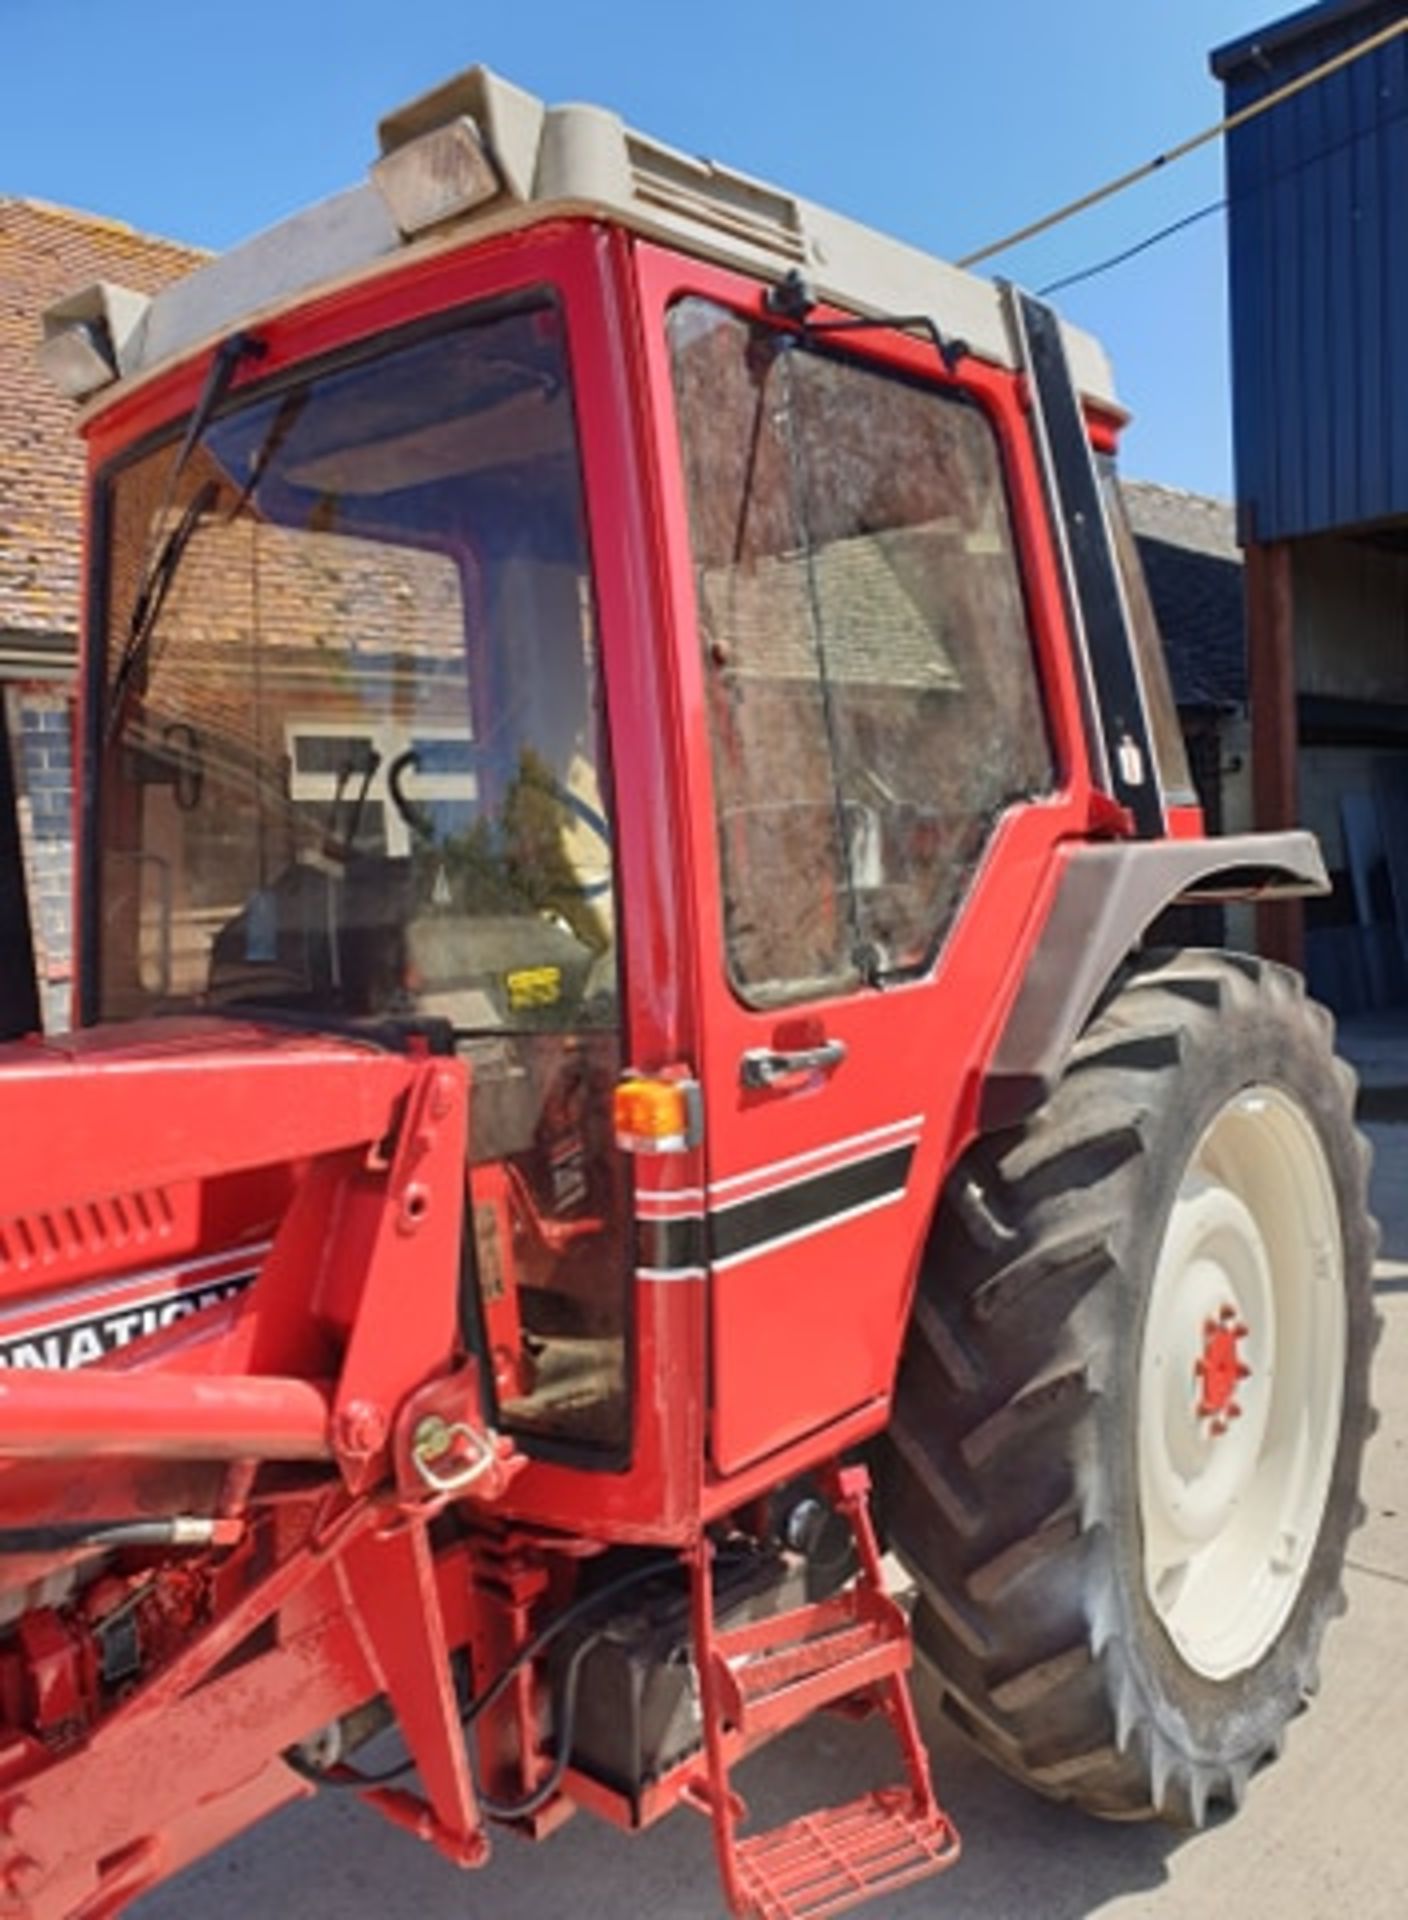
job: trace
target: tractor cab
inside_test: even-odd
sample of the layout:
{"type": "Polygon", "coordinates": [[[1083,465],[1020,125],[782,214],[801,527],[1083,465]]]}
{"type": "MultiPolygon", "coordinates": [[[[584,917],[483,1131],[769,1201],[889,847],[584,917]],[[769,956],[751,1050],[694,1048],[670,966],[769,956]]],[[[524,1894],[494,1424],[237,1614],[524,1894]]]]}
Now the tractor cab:
{"type": "MultiPolygon", "coordinates": [[[[1157,651],[1071,655],[1041,463],[1026,414],[1028,320],[1014,298],[716,167],[687,162],[592,109],[529,110],[518,91],[479,71],[385,121],[373,180],[327,221],[213,264],[135,318],[105,289],[56,324],[47,352],[61,370],[106,350],[121,378],[92,398],[93,526],[79,1012],[83,1026],[186,1017],[301,1023],[358,1036],[428,1035],[471,1068],[467,1337],[485,1360],[496,1424],[539,1458],[628,1474],[662,1447],[641,1292],[709,1278],[709,1430],[689,1472],[729,1474],[840,1414],[865,1423],[883,1405],[926,1209],[924,1167],[967,1122],[968,1053],[937,1040],[972,973],[1016,952],[1035,870],[1064,837],[1196,823],[1157,651]],[[675,1152],[648,1156],[617,1094],[645,1078],[690,1107],[675,1152]],[[753,1312],[763,1297],[770,1337],[809,1340],[809,1366],[775,1373],[753,1312]],[[863,1241],[886,1277],[858,1295],[848,1276],[863,1241]],[[304,252],[317,297],[287,284],[304,252]]],[[[1085,469],[1120,421],[1100,352],[1035,308],[1076,422],[1085,469]]],[[[999,964],[974,1041],[1018,980],[999,964]]]]}

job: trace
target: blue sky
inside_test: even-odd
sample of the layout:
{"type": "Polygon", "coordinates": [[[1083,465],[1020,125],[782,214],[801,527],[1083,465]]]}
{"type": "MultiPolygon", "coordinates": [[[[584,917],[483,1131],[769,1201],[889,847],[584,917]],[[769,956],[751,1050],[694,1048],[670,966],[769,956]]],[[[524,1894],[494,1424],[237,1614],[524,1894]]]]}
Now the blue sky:
{"type": "MultiPolygon", "coordinates": [[[[594,99],[681,148],[713,155],[952,258],[1008,231],[1219,118],[1222,95],[1207,71],[1207,51],[1292,9],[1220,0],[895,0],[886,8],[786,0],[620,0],[584,6],[561,0],[502,0],[481,8],[456,0],[140,0],[1,0],[0,189],[94,209],[180,239],[220,248],[360,176],[373,152],[377,116],[458,68],[482,60],[548,99],[594,99]]],[[[1231,491],[1222,218],[1213,216],[1127,265],[1059,296],[1063,310],[1104,338],[1135,423],[1124,444],[1128,473],[1221,494],[1231,491]]],[[[992,265],[1033,287],[1081,268],[1222,195],[1222,156],[1217,142],[1153,180],[992,265]]]]}

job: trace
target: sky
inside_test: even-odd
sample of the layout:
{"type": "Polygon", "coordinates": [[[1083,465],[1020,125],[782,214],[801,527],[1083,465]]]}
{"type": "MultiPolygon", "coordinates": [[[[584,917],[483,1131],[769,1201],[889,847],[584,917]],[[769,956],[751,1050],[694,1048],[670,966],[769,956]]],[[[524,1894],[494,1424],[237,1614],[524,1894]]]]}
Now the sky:
{"type": "MultiPolygon", "coordinates": [[[[1293,9],[1224,0],[893,0],[882,10],[834,0],[595,0],[504,0],[483,8],[458,0],[155,0],[0,0],[0,190],[111,214],[147,231],[220,249],[364,175],[380,115],[458,69],[481,61],[550,101],[593,100],[674,146],[721,160],[951,259],[986,244],[1220,119],[1221,90],[1208,71],[1207,52],[1293,9]]],[[[1121,464],[1133,476],[1226,496],[1232,492],[1223,216],[1216,213],[1130,262],[1055,297],[1065,314],[1103,339],[1132,422],[1121,464]]],[[[988,267],[1035,289],[1089,266],[1222,196],[1220,141],[988,267]]]]}

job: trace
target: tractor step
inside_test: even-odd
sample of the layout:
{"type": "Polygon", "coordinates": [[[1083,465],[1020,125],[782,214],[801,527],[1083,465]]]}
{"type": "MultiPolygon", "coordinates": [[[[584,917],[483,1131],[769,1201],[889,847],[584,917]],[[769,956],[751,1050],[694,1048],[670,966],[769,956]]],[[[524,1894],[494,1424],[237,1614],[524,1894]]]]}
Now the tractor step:
{"type": "Polygon", "coordinates": [[[907,1788],[875,1791],[852,1803],[804,1815],[783,1827],[736,1843],[738,1878],[751,1912],[765,1920],[819,1920],[943,1870],[957,1858],[961,1843],[942,1810],[918,1811],[907,1788]]]}
{"type": "Polygon", "coordinates": [[[733,1912],[763,1920],[819,1920],[950,1866],[959,1854],[959,1836],[936,1801],[906,1677],[913,1649],[907,1615],[885,1592],[879,1550],[868,1508],[868,1475],[862,1466],[837,1467],[828,1476],[837,1507],[853,1530],[859,1568],[852,1587],[826,1600],[724,1631],[715,1628],[708,1543],[697,1556],[692,1587],[693,1628],[704,1722],[706,1775],[693,1781],[687,1798],[710,1814],[725,1895],[733,1912]],[[822,1708],[844,1704],[858,1712],[882,1711],[898,1739],[906,1779],[846,1805],[810,1812],[777,1829],[743,1837],[735,1830],[746,1812],[729,1782],[729,1766],[753,1747],[822,1708]]]}
{"type": "Polygon", "coordinates": [[[902,1610],[886,1596],[860,1585],[827,1601],[797,1609],[720,1634],[715,1640],[715,1656],[728,1719],[746,1736],[777,1733],[825,1707],[906,1670],[912,1657],[908,1622],[902,1610]]]}

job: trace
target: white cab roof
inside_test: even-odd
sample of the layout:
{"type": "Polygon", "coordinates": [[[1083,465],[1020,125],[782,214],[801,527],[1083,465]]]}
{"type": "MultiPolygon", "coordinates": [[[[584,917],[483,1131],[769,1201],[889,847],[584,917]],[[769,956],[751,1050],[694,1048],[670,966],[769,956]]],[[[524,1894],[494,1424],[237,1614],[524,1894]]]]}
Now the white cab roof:
{"type": "MultiPolygon", "coordinates": [[[[845,217],[713,162],[686,155],[632,130],[607,109],[583,105],[548,106],[479,66],[388,115],[380,129],[384,154],[458,115],[470,117],[496,166],[502,189],[492,200],[416,239],[403,236],[375,184],[366,182],[306,209],[236,247],[155,295],[118,344],[119,380],[94,397],[97,408],[181,357],[331,287],[355,282],[401,262],[544,220],[576,215],[607,219],[695,256],[726,264],[772,284],[798,271],[820,299],[862,316],[923,315],[984,360],[1015,367],[1016,353],[998,286],[845,217]]],[[[1089,403],[1119,413],[1108,360],[1092,336],[1067,326],[1066,344],[1076,385],[1089,403]]]]}

